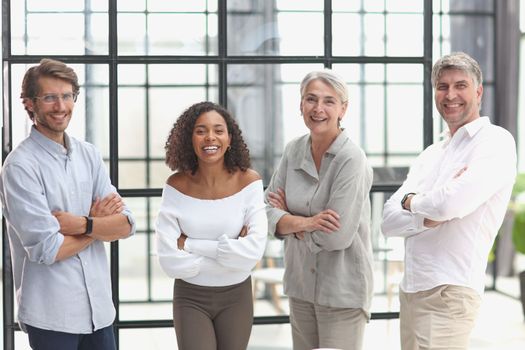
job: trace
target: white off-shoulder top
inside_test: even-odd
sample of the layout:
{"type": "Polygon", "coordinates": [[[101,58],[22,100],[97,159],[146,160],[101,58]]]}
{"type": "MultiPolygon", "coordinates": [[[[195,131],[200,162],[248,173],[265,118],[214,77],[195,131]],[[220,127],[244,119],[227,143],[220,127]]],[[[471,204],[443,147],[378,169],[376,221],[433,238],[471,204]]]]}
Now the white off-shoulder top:
{"type": "Polygon", "coordinates": [[[157,254],[161,267],[170,277],[181,279],[193,284],[204,286],[224,286],[236,284],[245,280],[262,256],[265,248],[267,236],[267,220],[264,201],[262,179],[251,183],[235,194],[224,198],[213,200],[195,198],[184,194],[168,184],[163,189],[162,202],[156,222],[157,254]],[[177,241],[182,231],[187,237],[184,250],[178,250],[177,241]],[[242,226],[247,226],[247,236],[238,238],[242,226]]]}

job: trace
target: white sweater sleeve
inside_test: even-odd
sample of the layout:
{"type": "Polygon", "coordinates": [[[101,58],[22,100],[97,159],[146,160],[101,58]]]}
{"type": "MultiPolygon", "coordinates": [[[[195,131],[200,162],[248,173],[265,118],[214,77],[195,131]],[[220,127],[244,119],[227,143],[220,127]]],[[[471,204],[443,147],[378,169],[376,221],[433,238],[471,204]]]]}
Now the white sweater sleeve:
{"type": "MultiPolygon", "coordinates": [[[[251,185],[244,194],[244,199],[246,204],[244,222],[247,229],[246,237],[230,238],[225,234],[219,237],[218,240],[186,239],[185,246],[185,250],[192,253],[214,259],[220,264],[231,269],[245,271],[251,271],[263,255],[266,243],[268,226],[262,187],[262,181],[258,181],[258,184],[251,185]]],[[[239,232],[235,232],[232,236],[237,237],[239,232]]]]}
{"type": "Polygon", "coordinates": [[[161,205],[156,222],[156,230],[157,252],[159,263],[167,275],[173,278],[187,278],[196,276],[199,272],[200,268],[200,264],[204,258],[195,254],[191,254],[182,250],[178,250],[177,241],[181,234],[181,230],[176,215],[173,204],[169,196],[164,190],[161,205]]]}

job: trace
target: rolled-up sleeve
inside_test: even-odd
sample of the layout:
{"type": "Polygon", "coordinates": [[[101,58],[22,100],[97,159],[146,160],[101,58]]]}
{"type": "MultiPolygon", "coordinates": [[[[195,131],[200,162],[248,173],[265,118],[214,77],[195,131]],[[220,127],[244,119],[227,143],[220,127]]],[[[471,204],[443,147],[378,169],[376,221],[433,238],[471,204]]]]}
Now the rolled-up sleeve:
{"type": "Polygon", "coordinates": [[[4,168],[2,172],[3,192],[4,214],[8,220],[14,232],[18,237],[30,261],[49,265],[54,263],[58,251],[65,237],[59,232],[60,227],[58,222],[49,209],[43,185],[38,181],[39,177],[34,168],[16,163],[9,163],[4,168]]]}

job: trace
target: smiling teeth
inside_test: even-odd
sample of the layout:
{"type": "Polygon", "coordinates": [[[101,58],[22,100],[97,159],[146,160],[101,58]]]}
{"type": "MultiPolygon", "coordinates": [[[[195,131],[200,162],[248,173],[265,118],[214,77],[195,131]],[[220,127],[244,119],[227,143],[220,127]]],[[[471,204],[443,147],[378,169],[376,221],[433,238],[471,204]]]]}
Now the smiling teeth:
{"type": "Polygon", "coordinates": [[[205,151],[214,151],[218,149],[218,146],[207,146],[203,148],[205,151]]]}

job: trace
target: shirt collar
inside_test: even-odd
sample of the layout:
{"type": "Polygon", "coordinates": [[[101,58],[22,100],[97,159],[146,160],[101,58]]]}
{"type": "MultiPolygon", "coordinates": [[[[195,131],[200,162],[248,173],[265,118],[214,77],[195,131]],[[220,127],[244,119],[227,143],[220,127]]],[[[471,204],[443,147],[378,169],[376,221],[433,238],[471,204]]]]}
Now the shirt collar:
{"type": "MultiPolygon", "coordinates": [[[[301,152],[297,158],[294,167],[296,169],[301,169],[305,171],[314,177],[317,177],[317,173],[311,152],[311,137],[309,136],[304,138],[303,145],[301,152]]],[[[333,157],[342,149],[344,145],[347,141],[349,137],[343,129],[342,131],[336,138],[329,147],[325,154],[333,157]]]]}
{"type": "MultiPolygon", "coordinates": [[[[491,124],[489,116],[484,116],[478,118],[471,122],[466,124],[461,127],[456,131],[455,135],[463,135],[465,134],[472,138],[484,127],[491,124]]],[[[447,140],[447,141],[451,139],[450,130],[446,129],[438,136],[447,140]]]]}
{"type": "Polygon", "coordinates": [[[68,135],[64,131],[64,136],[66,147],[63,146],[47,137],[37,130],[33,124],[29,137],[38,144],[52,156],[58,158],[64,155],[70,156],[73,151],[73,146],[70,139],[68,135]]]}

